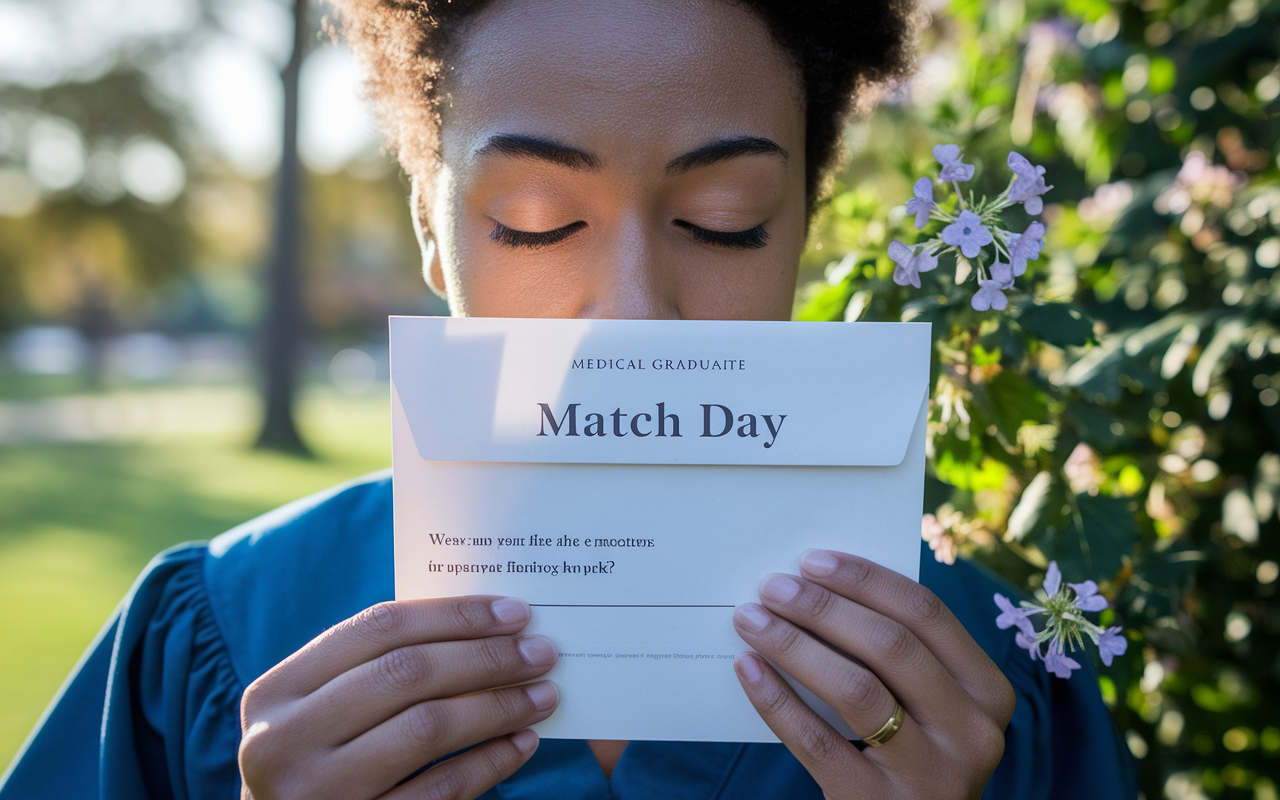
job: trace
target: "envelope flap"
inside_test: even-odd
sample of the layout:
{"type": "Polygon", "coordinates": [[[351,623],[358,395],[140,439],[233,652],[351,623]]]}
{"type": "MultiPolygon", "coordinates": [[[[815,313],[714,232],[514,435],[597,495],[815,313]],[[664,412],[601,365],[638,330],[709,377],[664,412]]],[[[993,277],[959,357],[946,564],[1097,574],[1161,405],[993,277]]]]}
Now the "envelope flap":
{"type": "Polygon", "coordinates": [[[410,430],[393,432],[394,436],[410,435],[424,460],[486,462],[889,466],[901,463],[929,385],[930,328],[922,323],[810,323],[786,322],[575,320],[395,317],[389,321],[393,402],[401,404],[410,430]]]}

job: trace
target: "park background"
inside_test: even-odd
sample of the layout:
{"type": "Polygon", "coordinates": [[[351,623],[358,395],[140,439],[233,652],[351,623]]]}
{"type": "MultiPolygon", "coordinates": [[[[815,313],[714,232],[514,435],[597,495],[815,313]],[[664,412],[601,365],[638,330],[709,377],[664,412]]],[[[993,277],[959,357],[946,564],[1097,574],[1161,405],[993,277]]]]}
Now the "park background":
{"type": "MultiPolygon", "coordinates": [[[[1070,580],[1096,579],[1112,604],[1102,621],[1127,627],[1129,652],[1108,668],[1093,664],[1148,798],[1276,798],[1280,749],[1280,518],[1280,116],[1280,3],[1275,0],[934,0],[918,74],[846,134],[849,158],[816,218],[795,306],[800,320],[915,319],[934,322],[936,349],[925,532],[938,559],[977,558],[1031,593],[1054,558],[1070,580]],[[978,169],[975,190],[995,195],[1008,183],[1005,155],[1013,148],[1047,168],[1046,247],[1001,312],[975,313],[949,262],[918,290],[893,284],[887,243],[918,238],[902,207],[917,176],[935,174],[931,146],[958,142],[978,169]]],[[[9,761],[68,671],[148,559],[164,546],[209,537],[280,504],[390,463],[385,316],[448,312],[423,286],[406,204],[407,184],[377,136],[350,56],[325,33],[324,8],[291,0],[0,0],[0,765],[9,761]]]]}

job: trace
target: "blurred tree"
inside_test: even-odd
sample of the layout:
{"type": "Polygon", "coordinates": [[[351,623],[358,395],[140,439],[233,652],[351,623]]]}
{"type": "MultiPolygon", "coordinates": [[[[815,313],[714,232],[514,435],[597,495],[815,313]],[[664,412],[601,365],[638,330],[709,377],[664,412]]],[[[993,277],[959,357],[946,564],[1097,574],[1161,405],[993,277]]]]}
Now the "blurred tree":
{"type": "Polygon", "coordinates": [[[1098,579],[1113,604],[1103,622],[1126,625],[1132,646],[1112,668],[1100,670],[1103,692],[1138,764],[1146,798],[1275,798],[1280,740],[1280,603],[1275,599],[1280,557],[1280,177],[1280,66],[1280,3],[1249,0],[954,0],[931,27],[932,44],[908,96],[853,132],[863,145],[816,227],[806,265],[827,264],[824,276],[801,292],[800,319],[913,319],[933,322],[936,344],[926,504],[941,524],[928,532],[940,560],[963,554],[985,561],[1028,590],[1036,586],[1048,561],[1056,558],[1068,580],[1098,579]],[[1008,180],[1004,157],[1011,148],[1048,167],[1048,244],[1002,312],[976,313],[969,305],[973,281],[957,287],[950,265],[925,275],[922,290],[896,286],[885,250],[890,238],[911,242],[937,234],[933,226],[917,234],[901,207],[916,176],[936,173],[928,147],[943,140],[960,143],[980,172],[971,184],[978,194],[999,194],[1008,180]]]}
{"type": "Polygon", "coordinates": [[[294,36],[290,56],[281,73],[284,95],[281,158],[276,180],[273,233],[270,257],[265,274],[267,302],[262,328],[262,356],[265,417],[257,441],[257,447],[304,454],[309,451],[298,433],[294,417],[294,407],[301,343],[304,325],[300,283],[301,242],[303,235],[300,207],[302,176],[298,153],[298,113],[299,75],[311,33],[307,12],[308,0],[294,0],[292,8],[294,36]]]}
{"type": "Polygon", "coordinates": [[[91,379],[100,376],[102,339],[116,328],[118,318],[136,315],[145,306],[147,293],[189,267],[191,232],[184,209],[186,174],[177,151],[186,150],[183,129],[188,125],[182,110],[156,93],[143,72],[122,63],[96,79],[55,84],[42,90],[10,85],[0,86],[0,122],[10,146],[0,151],[0,174],[6,194],[4,215],[0,217],[0,326],[7,327],[34,316],[61,317],[76,323],[92,344],[91,379]]]}
{"type": "MultiPolygon", "coordinates": [[[[105,34],[92,57],[110,68],[95,79],[78,80],[55,74],[43,89],[0,82],[0,307],[0,327],[41,319],[76,323],[100,354],[104,338],[133,323],[144,322],[158,289],[192,271],[202,239],[193,228],[193,209],[189,208],[188,175],[194,168],[226,185],[228,177],[183,106],[158,89],[155,75],[173,68],[175,58],[213,35],[227,35],[228,11],[215,3],[199,2],[193,19],[162,35],[105,34]]],[[[292,1],[291,52],[280,72],[284,95],[282,156],[276,183],[270,249],[263,268],[264,307],[260,343],[264,421],[257,445],[294,452],[306,452],[291,415],[305,323],[300,278],[303,228],[300,207],[302,176],[297,147],[299,73],[314,33],[304,0],[292,1]]],[[[71,19],[80,10],[74,2],[59,2],[44,11],[55,21],[71,19]]],[[[87,67],[73,60],[62,67],[72,74],[87,67]]],[[[203,193],[216,200],[225,191],[203,193]]]]}

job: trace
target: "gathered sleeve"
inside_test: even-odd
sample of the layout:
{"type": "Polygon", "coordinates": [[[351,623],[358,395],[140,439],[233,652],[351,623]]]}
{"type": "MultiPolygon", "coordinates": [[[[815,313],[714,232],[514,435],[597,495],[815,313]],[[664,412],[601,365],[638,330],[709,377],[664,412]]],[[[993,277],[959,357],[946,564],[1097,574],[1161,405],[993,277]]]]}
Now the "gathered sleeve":
{"type": "Polygon", "coordinates": [[[151,562],[88,650],[16,758],[0,788],[0,800],[127,799],[201,800],[239,796],[239,776],[236,758],[239,737],[238,706],[242,690],[209,603],[203,569],[207,547],[189,544],[164,552],[151,562]]]}

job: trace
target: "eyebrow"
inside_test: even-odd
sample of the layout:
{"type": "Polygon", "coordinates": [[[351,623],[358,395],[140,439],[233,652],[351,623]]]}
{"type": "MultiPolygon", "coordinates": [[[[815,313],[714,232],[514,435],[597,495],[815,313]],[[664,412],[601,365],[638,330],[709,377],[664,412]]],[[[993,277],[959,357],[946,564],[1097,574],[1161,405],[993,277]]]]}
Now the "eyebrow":
{"type": "Polygon", "coordinates": [[[758,154],[779,156],[785,160],[788,156],[787,151],[775,142],[766,138],[746,136],[716,140],[674,159],[666,165],[666,173],[671,174],[680,174],[692,169],[735,157],[758,154]]]}
{"type": "Polygon", "coordinates": [[[476,151],[476,155],[499,154],[511,157],[536,159],[578,170],[594,170],[599,168],[600,162],[594,156],[582,150],[547,139],[531,136],[512,134],[497,134],[490,137],[483,146],[476,151]]]}
{"type": "MultiPolygon", "coordinates": [[[[510,157],[536,159],[577,170],[595,170],[600,168],[600,162],[595,156],[583,150],[548,139],[518,134],[495,134],[489,138],[483,146],[476,151],[476,155],[500,154],[510,157]]],[[[750,155],[772,155],[787,159],[788,152],[769,138],[744,136],[716,140],[675,158],[665,168],[666,174],[681,174],[693,169],[736,157],[750,155]]]]}

